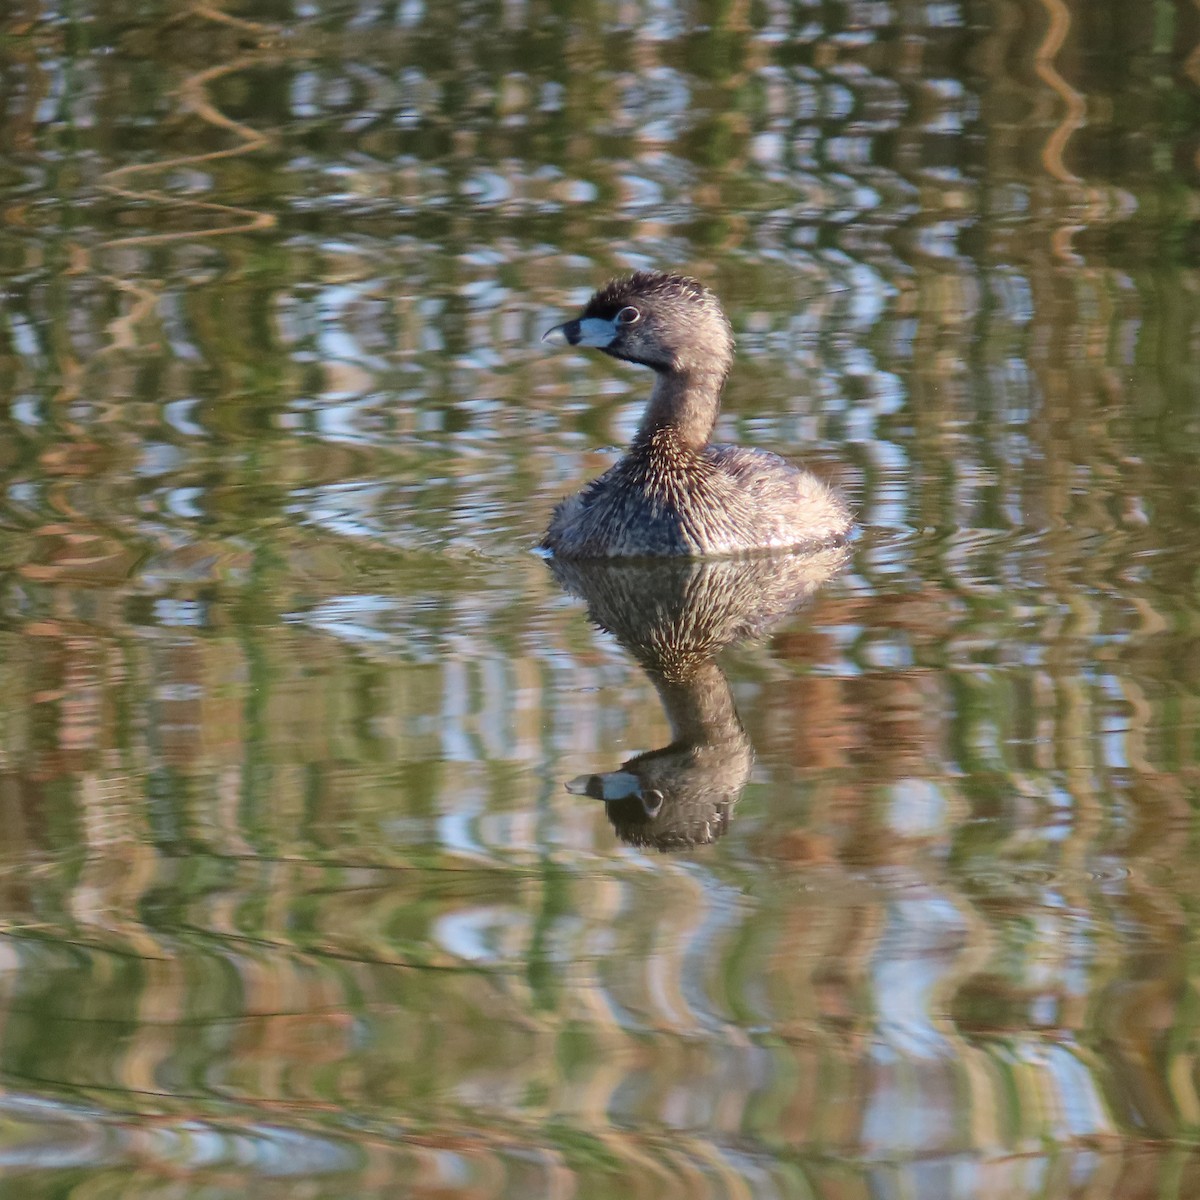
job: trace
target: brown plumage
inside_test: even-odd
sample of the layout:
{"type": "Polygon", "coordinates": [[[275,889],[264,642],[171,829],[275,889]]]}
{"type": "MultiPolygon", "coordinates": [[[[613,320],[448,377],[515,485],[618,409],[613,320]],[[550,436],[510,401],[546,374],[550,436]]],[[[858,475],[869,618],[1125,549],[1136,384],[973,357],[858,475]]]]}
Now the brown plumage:
{"type": "Polygon", "coordinates": [[[593,295],[579,318],[549,331],[544,339],[598,348],[614,357],[652,367],[658,375],[640,426],[627,452],[612,468],[556,508],[541,546],[557,555],[572,558],[735,555],[835,542],[845,538],[854,525],[843,498],[811,474],[764,450],[709,444],[733,354],[733,335],[716,296],[693,278],[655,272],[640,272],[608,283],[593,295]]]}

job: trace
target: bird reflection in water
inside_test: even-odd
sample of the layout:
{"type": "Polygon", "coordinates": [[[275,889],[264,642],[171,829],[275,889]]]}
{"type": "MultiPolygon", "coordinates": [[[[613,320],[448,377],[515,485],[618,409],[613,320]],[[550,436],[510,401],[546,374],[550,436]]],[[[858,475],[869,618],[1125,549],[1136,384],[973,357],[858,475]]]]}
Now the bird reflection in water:
{"type": "Polygon", "coordinates": [[[732,811],[752,771],[754,751],[738,716],[729,683],[715,656],[731,644],[759,637],[796,610],[844,566],[850,554],[845,546],[830,546],[804,554],[720,560],[569,561],[549,558],[550,568],[566,591],[587,601],[589,620],[613,635],[649,676],[663,705],[673,735],[668,745],[632,757],[615,770],[579,776],[566,785],[569,792],[602,800],[617,835],[628,844],[673,852],[713,842],[727,833],[732,811]]]}

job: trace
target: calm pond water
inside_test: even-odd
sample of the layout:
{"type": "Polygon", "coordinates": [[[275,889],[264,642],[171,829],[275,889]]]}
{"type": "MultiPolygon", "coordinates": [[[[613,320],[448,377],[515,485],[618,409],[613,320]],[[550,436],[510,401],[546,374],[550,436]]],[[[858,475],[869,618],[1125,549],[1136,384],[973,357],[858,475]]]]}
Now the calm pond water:
{"type": "Polygon", "coordinates": [[[1200,11],[1191,0],[383,0],[18,3],[0,16],[0,806],[0,1195],[39,1200],[409,1197],[892,1200],[1183,1200],[1200,1192],[1200,11]],[[864,528],[847,554],[761,565],[572,573],[529,553],[555,501],[603,468],[637,422],[645,373],[536,340],[609,276],[643,265],[695,272],[725,299],[740,345],[719,432],[802,459],[852,496],[864,528]]]}

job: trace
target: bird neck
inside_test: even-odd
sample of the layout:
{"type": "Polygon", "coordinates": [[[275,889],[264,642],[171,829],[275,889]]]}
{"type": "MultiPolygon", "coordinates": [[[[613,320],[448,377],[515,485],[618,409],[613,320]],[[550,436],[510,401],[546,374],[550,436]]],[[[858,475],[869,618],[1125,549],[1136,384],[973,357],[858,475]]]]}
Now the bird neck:
{"type": "Polygon", "coordinates": [[[674,745],[728,749],[733,746],[749,748],[749,742],[738,715],[729,681],[714,659],[708,658],[688,664],[682,672],[673,672],[671,677],[662,672],[648,672],[661,700],[670,724],[674,745]]]}
{"type": "Polygon", "coordinates": [[[659,371],[653,390],[634,440],[634,447],[649,447],[667,437],[677,445],[696,450],[703,449],[711,436],[719,409],[721,393],[728,370],[718,369],[677,370],[659,371]]]}

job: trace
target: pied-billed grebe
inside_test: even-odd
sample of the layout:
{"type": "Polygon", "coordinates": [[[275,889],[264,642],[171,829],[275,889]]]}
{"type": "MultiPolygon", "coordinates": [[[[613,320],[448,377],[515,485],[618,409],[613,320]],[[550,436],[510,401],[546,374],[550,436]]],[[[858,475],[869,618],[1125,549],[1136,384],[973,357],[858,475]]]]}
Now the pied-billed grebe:
{"type": "Polygon", "coordinates": [[[731,327],[714,294],[687,276],[639,271],[628,278],[611,281],[592,296],[580,317],[548,331],[542,340],[566,345],[595,347],[614,357],[652,367],[658,375],[647,407],[629,450],[608,471],[556,508],[541,546],[560,556],[579,557],[735,555],[836,541],[848,535],[854,523],[844,500],[819,479],[765,450],[709,444],[734,349],[731,327]]]}

